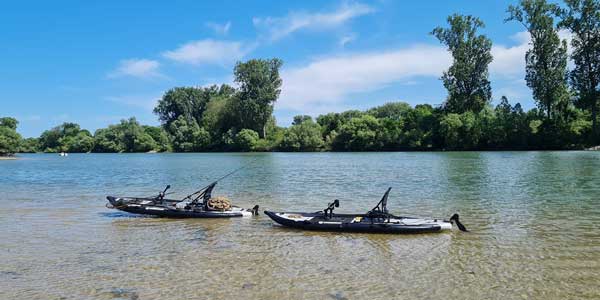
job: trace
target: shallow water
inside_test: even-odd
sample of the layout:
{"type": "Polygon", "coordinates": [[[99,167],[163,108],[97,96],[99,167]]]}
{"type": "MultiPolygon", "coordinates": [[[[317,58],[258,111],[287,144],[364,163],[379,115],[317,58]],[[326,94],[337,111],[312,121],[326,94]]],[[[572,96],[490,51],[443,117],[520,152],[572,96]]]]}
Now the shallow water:
{"type": "Polygon", "coordinates": [[[600,152],[468,152],[455,153],[167,154],[72,154],[67,157],[47,154],[22,155],[20,160],[0,161],[0,299],[366,299],[433,299],[600,299],[600,152]],[[243,165],[249,166],[217,184],[214,194],[227,196],[242,208],[260,204],[262,209],[317,211],[336,198],[341,200],[340,212],[365,211],[374,206],[388,186],[393,187],[388,206],[395,214],[447,217],[457,211],[470,231],[417,235],[342,234],[306,232],[275,226],[264,214],[258,217],[216,220],[174,220],[137,216],[104,208],[106,194],[150,196],[170,184],[180,197],[243,165]]]}

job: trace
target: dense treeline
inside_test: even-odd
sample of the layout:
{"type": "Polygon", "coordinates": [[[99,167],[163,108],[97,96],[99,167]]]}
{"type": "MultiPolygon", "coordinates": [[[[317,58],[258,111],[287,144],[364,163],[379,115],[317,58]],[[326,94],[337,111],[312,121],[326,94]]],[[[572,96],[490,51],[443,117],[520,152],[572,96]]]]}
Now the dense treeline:
{"type": "Polygon", "coordinates": [[[447,27],[436,27],[431,33],[451,52],[453,63],[440,79],[449,93],[443,105],[436,107],[425,104],[412,107],[406,103],[394,102],[364,111],[353,110],[322,115],[313,120],[311,116],[296,116],[290,128],[278,127],[272,114],[282,83],[279,73],[282,62],[278,59],[255,59],[236,64],[233,72],[237,88],[227,85],[204,87],[176,87],[165,93],[154,110],[162,125],[158,127],[141,125],[133,118],[96,131],[93,135],[76,124],[66,123],[46,131],[38,138],[21,139],[16,131],[17,121],[12,118],[0,118],[0,155],[22,152],[130,152],[167,151],[186,152],[209,151],[331,151],[437,150],[577,149],[600,143],[597,119],[600,94],[600,0],[566,0],[562,7],[543,0],[522,0],[519,4],[508,8],[506,21],[520,22],[531,35],[531,46],[525,57],[527,87],[531,88],[537,107],[525,112],[518,103],[512,106],[504,95],[496,107],[491,106],[492,91],[487,68],[493,59],[491,53],[492,41],[478,31],[486,25],[475,16],[451,15],[447,27]],[[567,42],[559,38],[558,29],[570,30],[573,37],[571,42],[573,69],[567,70],[567,42]]]}

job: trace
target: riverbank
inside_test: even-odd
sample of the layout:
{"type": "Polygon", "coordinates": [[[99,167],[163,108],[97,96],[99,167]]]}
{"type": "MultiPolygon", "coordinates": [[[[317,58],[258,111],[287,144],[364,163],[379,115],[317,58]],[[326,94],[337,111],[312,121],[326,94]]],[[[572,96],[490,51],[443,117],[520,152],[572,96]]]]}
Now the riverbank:
{"type": "Polygon", "coordinates": [[[14,156],[0,156],[0,160],[14,160],[18,158],[14,156]]]}

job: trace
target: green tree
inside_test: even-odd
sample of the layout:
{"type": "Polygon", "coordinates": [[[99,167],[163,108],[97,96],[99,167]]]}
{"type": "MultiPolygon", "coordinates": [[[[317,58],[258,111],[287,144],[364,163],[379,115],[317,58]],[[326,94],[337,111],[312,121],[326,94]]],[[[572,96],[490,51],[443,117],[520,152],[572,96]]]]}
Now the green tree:
{"type": "Polygon", "coordinates": [[[254,150],[259,140],[259,136],[257,132],[253,130],[249,129],[243,129],[236,134],[234,140],[236,149],[245,152],[254,150]]]}
{"type": "Polygon", "coordinates": [[[278,99],[281,89],[282,81],[279,74],[279,70],[283,62],[278,59],[253,59],[246,62],[238,62],[235,67],[234,71],[235,81],[239,86],[239,91],[235,100],[235,112],[240,124],[239,128],[247,128],[259,132],[262,139],[266,136],[266,124],[272,115],[274,102],[278,99]]]}
{"type": "Polygon", "coordinates": [[[143,129],[145,133],[151,137],[154,140],[156,147],[153,149],[159,152],[170,151],[171,147],[168,134],[163,128],[154,126],[142,125],[143,129]]]}
{"type": "Polygon", "coordinates": [[[210,135],[204,128],[199,127],[195,121],[188,122],[182,115],[175,122],[171,123],[168,130],[173,133],[172,140],[174,150],[180,152],[194,152],[207,150],[211,140],[210,135]]]}
{"type": "Polygon", "coordinates": [[[38,152],[40,151],[39,146],[39,140],[36,138],[27,138],[22,140],[21,141],[19,151],[19,152],[24,153],[33,153],[38,152]]]}
{"type": "Polygon", "coordinates": [[[119,124],[107,126],[108,128],[99,129],[95,132],[94,137],[95,144],[94,151],[99,152],[137,152],[160,151],[162,146],[158,145],[152,136],[152,134],[147,131],[147,127],[142,126],[133,116],[132,118],[125,120],[121,120],[119,124]]]}
{"type": "Polygon", "coordinates": [[[571,44],[573,51],[571,56],[575,65],[574,69],[570,71],[570,80],[573,87],[579,97],[577,103],[581,107],[591,110],[592,126],[594,134],[598,134],[597,114],[600,97],[600,1],[596,0],[565,0],[566,7],[558,10],[558,14],[562,20],[558,23],[559,28],[564,28],[570,30],[573,34],[573,38],[571,44]]]}
{"type": "Polygon", "coordinates": [[[444,72],[442,79],[445,87],[448,91],[448,97],[444,105],[449,112],[460,113],[468,111],[479,112],[491,101],[491,87],[488,78],[488,66],[492,61],[491,49],[492,41],[484,35],[480,35],[476,32],[485,25],[479,18],[454,14],[447,19],[450,28],[437,27],[431,33],[442,43],[447,46],[453,57],[453,62],[448,71],[444,72]]]}
{"type": "Polygon", "coordinates": [[[286,151],[319,151],[323,146],[323,141],[321,133],[321,126],[313,121],[312,118],[303,118],[306,116],[298,116],[293,119],[295,119],[294,124],[285,130],[280,144],[279,149],[286,151]],[[300,122],[295,122],[304,119],[300,122]]]}
{"type": "Polygon", "coordinates": [[[18,123],[16,119],[9,117],[0,118],[0,156],[7,156],[12,155],[18,151],[20,145],[21,137],[16,131],[18,123]]]}
{"type": "Polygon", "coordinates": [[[341,126],[332,144],[333,150],[354,151],[371,151],[380,150],[383,145],[379,135],[377,134],[381,132],[381,125],[378,119],[370,115],[363,115],[363,116],[350,119],[349,121],[341,126]]]}
{"type": "Polygon", "coordinates": [[[298,116],[294,116],[293,120],[292,125],[299,125],[303,123],[304,121],[308,121],[308,120],[312,121],[312,117],[308,115],[296,115],[298,116]]]}
{"type": "Polygon", "coordinates": [[[79,125],[75,123],[66,122],[49,130],[44,131],[39,138],[40,149],[45,152],[88,152],[92,150],[94,146],[94,141],[89,131],[81,129],[79,125]]]}
{"type": "Polygon", "coordinates": [[[549,3],[545,0],[521,0],[518,6],[511,5],[508,9],[509,17],[504,21],[518,21],[525,27],[531,36],[532,48],[528,50],[525,57],[526,65],[526,82],[533,92],[533,97],[536,101],[540,110],[545,111],[547,120],[557,117],[563,118],[568,104],[567,73],[567,47],[565,41],[561,41],[555,28],[553,15],[558,6],[549,3]]]}
{"type": "Polygon", "coordinates": [[[400,120],[408,115],[412,108],[408,103],[404,102],[392,102],[373,108],[369,109],[366,113],[372,115],[377,118],[381,119],[386,118],[394,120],[400,120]]]}

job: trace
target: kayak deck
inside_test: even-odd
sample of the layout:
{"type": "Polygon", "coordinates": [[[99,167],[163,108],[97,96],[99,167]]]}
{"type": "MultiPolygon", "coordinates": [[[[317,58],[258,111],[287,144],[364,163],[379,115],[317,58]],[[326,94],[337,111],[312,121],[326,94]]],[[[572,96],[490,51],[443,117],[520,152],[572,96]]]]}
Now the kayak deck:
{"type": "Polygon", "coordinates": [[[354,232],[387,233],[417,233],[438,232],[452,229],[452,223],[443,220],[433,219],[426,219],[407,217],[374,218],[366,214],[335,214],[326,216],[321,212],[314,213],[292,212],[279,212],[265,211],[265,214],[269,216],[273,221],[284,226],[307,230],[354,232]]]}
{"type": "Polygon", "coordinates": [[[176,200],[164,199],[159,203],[153,199],[149,198],[119,197],[108,196],[107,199],[114,208],[131,213],[148,215],[173,218],[219,218],[242,217],[247,217],[252,216],[252,212],[235,206],[227,210],[205,210],[198,206],[186,206],[181,200],[176,200]]]}

